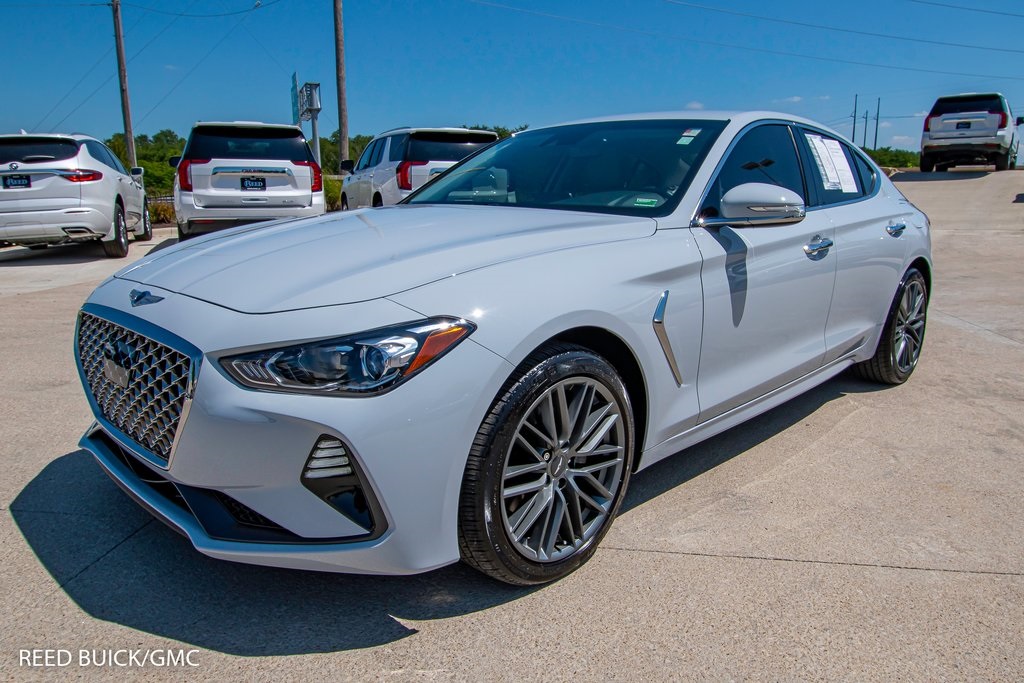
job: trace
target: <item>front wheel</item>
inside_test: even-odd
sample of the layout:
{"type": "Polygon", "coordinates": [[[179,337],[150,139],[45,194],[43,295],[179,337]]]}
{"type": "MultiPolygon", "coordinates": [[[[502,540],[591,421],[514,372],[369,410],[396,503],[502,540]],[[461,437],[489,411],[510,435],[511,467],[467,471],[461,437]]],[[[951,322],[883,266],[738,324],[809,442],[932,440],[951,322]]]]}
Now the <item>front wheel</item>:
{"type": "Polygon", "coordinates": [[[925,173],[929,173],[933,171],[935,167],[934,159],[929,156],[922,154],[920,158],[920,168],[921,172],[925,173]]]}
{"type": "Polygon", "coordinates": [[[349,205],[347,197],[344,193],[341,197],[341,211],[349,211],[349,205]]]}
{"type": "Polygon", "coordinates": [[[918,362],[924,339],[929,294],[924,276],[915,268],[911,268],[904,276],[891,307],[875,354],[871,359],[854,366],[862,377],[876,382],[895,385],[904,383],[913,372],[918,362]]]}
{"type": "Polygon", "coordinates": [[[120,204],[116,204],[115,207],[112,227],[113,233],[112,239],[101,241],[106,256],[113,258],[123,258],[127,256],[128,252],[128,235],[124,212],[120,204]]]}
{"type": "Polygon", "coordinates": [[[462,560],[495,579],[517,585],[539,584],[563,578],[586,562],[593,554],[615,518],[628,484],[634,451],[634,423],[627,390],[614,367],[603,358],[580,346],[557,344],[548,346],[528,357],[506,385],[477,432],[465,471],[459,507],[459,537],[462,560]]]}
{"type": "Polygon", "coordinates": [[[151,220],[148,208],[148,202],[144,202],[142,213],[142,232],[135,235],[134,240],[142,242],[151,240],[153,236],[153,232],[151,220]]]}

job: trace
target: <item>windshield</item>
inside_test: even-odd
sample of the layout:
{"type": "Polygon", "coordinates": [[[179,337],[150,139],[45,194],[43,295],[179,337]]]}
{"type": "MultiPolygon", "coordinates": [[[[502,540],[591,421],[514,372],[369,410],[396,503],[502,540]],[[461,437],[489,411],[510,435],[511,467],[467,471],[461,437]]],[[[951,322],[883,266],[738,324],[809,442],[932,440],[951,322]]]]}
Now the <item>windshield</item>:
{"type": "Polygon", "coordinates": [[[12,162],[36,162],[66,160],[75,157],[78,153],[78,144],[75,140],[37,137],[19,136],[0,139],[0,163],[5,164],[12,162]]]}
{"type": "Polygon", "coordinates": [[[574,124],[520,133],[486,149],[455,166],[406,200],[409,204],[488,204],[585,211],[654,217],[667,215],[675,208],[714,141],[726,125],[725,121],[687,120],[641,120],[574,124]]]}
{"type": "Polygon", "coordinates": [[[462,133],[423,131],[411,133],[408,143],[408,149],[404,159],[411,161],[458,161],[496,140],[496,135],[492,133],[462,133]]]}
{"type": "Polygon", "coordinates": [[[1004,109],[1000,98],[996,95],[987,95],[983,96],[964,96],[941,98],[937,101],[930,112],[930,116],[936,116],[974,112],[1000,112],[1004,109]]]}
{"type": "Polygon", "coordinates": [[[269,127],[265,128],[224,126],[220,127],[205,126],[194,129],[183,156],[190,159],[248,159],[305,161],[312,159],[301,133],[296,129],[269,127]]]}

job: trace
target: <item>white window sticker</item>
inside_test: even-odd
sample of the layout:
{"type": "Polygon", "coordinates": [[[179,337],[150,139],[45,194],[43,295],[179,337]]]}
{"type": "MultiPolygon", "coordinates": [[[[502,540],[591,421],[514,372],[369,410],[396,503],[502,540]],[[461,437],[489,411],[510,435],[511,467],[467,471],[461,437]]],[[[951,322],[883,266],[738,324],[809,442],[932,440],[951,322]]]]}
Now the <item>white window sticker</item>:
{"type": "Polygon", "coordinates": [[[676,144],[681,145],[686,145],[690,144],[697,135],[699,135],[702,129],[698,128],[692,128],[684,131],[679,139],[676,144]]]}
{"type": "Polygon", "coordinates": [[[823,138],[818,135],[806,133],[805,136],[810,146],[811,151],[819,170],[824,190],[840,190],[844,193],[858,193],[855,177],[840,143],[836,140],[823,138]]]}

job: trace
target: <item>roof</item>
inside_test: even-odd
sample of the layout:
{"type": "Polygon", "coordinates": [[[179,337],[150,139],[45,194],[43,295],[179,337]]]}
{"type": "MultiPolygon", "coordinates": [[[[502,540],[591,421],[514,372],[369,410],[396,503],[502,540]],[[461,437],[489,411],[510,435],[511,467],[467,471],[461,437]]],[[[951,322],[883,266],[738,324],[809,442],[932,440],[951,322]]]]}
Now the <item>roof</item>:
{"type": "Polygon", "coordinates": [[[402,134],[420,132],[440,132],[463,133],[484,134],[489,133],[498,136],[494,131],[477,129],[470,129],[462,127],[398,127],[378,133],[375,137],[398,134],[402,134]]]}
{"type": "Polygon", "coordinates": [[[197,121],[192,128],[201,127],[240,127],[263,128],[276,128],[294,130],[301,130],[300,126],[292,124],[269,123],[254,121],[197,121]]]}
{"type": "Polygon", "coordinates": [[[10,134],[0,134],[0,139],[21,138],[44,138],[67,139],[79,141],[84,140],[99,140],[95,137],[76,133],[72,134],[56,133],[12,133],[10,134]]]}

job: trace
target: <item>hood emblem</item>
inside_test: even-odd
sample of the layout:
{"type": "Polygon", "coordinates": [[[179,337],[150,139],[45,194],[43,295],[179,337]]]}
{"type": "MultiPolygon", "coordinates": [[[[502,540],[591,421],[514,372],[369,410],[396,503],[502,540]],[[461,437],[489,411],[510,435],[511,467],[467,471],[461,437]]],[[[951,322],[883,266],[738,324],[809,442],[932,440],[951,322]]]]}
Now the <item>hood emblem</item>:
{"type": "Polygon", "coordinates": [[[11,162],[9,165],[9,169],[12,170],[16,170],[19,168],[19,164],[15,162],[11,162]]]}
{"type": "Polygon", "coordinates": [[[138,350],[126,342],[109,339],[102,345],[103,363],[103,375],[110,382],[122,388],[127,388],[131,382],[132,368],[138,350]]]}
{"type": "Polygon", "coordinates": [[[150,291],[146,290],[141,291],[133,289],[129,294],[131,305],[134,307],[156,303],[163,300],[164,297],[153,295],[150,291]]]}

